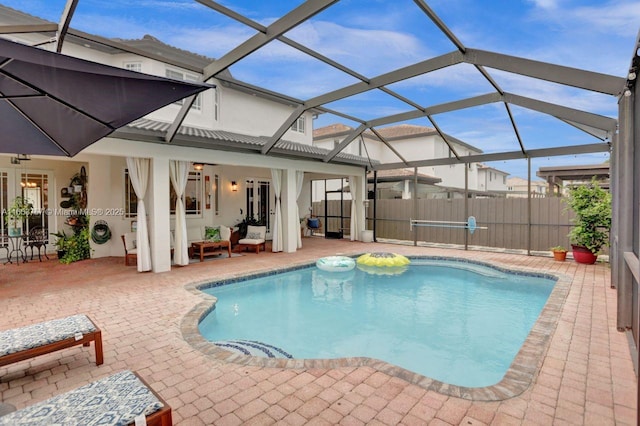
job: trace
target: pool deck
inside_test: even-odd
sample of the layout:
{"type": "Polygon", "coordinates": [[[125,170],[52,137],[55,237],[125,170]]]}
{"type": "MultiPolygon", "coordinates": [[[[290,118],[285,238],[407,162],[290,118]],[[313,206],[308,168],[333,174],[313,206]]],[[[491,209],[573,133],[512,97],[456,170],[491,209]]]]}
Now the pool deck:
{"type": "Polygon", "coordinates": [[[634,425],[636,418],[636,381],[626,333],[616,331],[616,291],[611,289],[608,264],[579,265],[572,261],[556,262],[551,257],[535,257],[504,253],[330,240],[315,237],[304,239],[304,248],[295,253],[247,253],[243,256],[196,263],[161,274],[137,273],[135,267],[125,267],[123,258],[104,258],[63,265],[55,261],[0,265],[0,330],[79,313],[87,313],[102,330],[104,345],[104,365],[95,366],[93,348],[72,348],[0,368],[0,400],[21,408],[124,369],[136,370],[172,407],[175,425],[306,424],[329,425],[399,424],[468,425],[499,424],[634,425]],[[383,251],[422,256],[449,256],[491,263],[503,267],[558,274],[568,279],[568,290],[560,306],[538,368],[533,368],[533,383],[516,396],[498,401],[476,401],[451,396],[380,370],[373,365],[351,366],[300,365],[296,368],[247,365],[219,358],[196,345],[183,331],[197,307],[210,302],[205,296],[193,291],[192,284],[306,263],[328,255],[369,252],[383,251]]]}

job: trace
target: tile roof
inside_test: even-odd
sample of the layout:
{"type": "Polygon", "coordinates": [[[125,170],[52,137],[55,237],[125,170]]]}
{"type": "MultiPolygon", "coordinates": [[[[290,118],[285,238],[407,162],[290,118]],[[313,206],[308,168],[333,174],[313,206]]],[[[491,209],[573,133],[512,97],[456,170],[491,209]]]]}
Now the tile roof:
{"type": "Polygon", "coordinates": [[[400,125],[384,127],[376,130],[383,138],[388,139],[400,138],[402,137],[424,135],[429,135],[437,133],[435,129],[431,127],[414,125],[406,124],[400,124],[400,125]]]}
{"type": "MultiPolygon", "coordinates": [[[[173,143],[177,145],[214,149],[224,149],[245,150],[259,152],[270,138],[266,136],[254,136],[218,130],[203,129],[184,125],[179,128],[173,143]]],[[[170,126],[170,123],[144,118],[140,118],[115,131],[113,136],[129,139],[145,139],[144,135],[148,137],[148,141],[158,141],[166,132],[170,126]]],[[[302,144],[285,140],[279,140],[273,148],[272,153],[277,155],[303,157],[307,159],[321,159],[331,151],[311,145],[302,144]]],[[[340,153],[331,162],[363,166],[371,164],[367,158],[345,153],[340,153]]]]}

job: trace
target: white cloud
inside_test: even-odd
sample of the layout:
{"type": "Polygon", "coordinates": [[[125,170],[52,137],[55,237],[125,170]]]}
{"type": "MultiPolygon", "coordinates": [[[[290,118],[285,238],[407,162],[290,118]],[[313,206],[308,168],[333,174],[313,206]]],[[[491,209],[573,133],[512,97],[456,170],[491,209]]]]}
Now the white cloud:
{"type": "Polygon", "coordinates": [[[537,8],[549,10],[547,9],[557,9],[559,5],[559,1],[557,0],[528,0],[529,2],[534,4],[537,8]]]}

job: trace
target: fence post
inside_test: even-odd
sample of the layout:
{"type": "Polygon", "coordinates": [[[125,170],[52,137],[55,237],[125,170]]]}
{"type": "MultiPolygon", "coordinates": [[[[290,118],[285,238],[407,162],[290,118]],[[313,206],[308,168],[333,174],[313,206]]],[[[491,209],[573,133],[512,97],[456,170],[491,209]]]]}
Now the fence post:
{"type": "MultiPolygon", "coordinates": [[[[418,217],[418,209],[417,186],[417,178],[418,168],[414,166],[414,171],[413,192],[412,196],[413,200],[413,216],[416,220],[418,217]]],[[[418,227],[416,226],[417,227],[413,227],[414,237],[414,246],[417,246],[417,239],[418,227]]]]}
{"type": "MultiPolygon", "coordinates": [[[[469,216],[468,207],[468,168],[470,163],[463,163],[465,172],[464,178],[465,182],[464,203],[464,215],[466,221],[469,216]]],[[[468,238],[469,234],[465,228],[464,236],[465,246],[465,250],[468,250],[468,238]]]]}
{"type": "Polygon", "coordinates": [[[531,256],[531,237],[532,227],[531,218],[532,216],[531,211],[532,207],[531,192],[531,158],[527,156],[528,176],[528,187],[527,191],[528,195],[527,206],[527,255],[531,256]]]}

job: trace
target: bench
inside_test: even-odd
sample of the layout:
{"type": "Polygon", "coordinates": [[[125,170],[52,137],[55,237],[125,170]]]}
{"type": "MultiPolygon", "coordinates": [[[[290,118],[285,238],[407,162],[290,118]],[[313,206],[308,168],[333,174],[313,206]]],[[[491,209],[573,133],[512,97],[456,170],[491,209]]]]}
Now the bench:
{"type": "Polygon", "coordinates": [[[145,424],[151,426],[168,426],[172,425],[171,407],[157,394],[146,383],[137,373],[125,370],[102,379],[33,405],[0,417],[0,425],[14,426],[21,425],[38,426],[61,425],[69,426],[92,425],[114,425],[145,424]]]}
{"type": "Polygon", "coordinates": [[[96,365],[103,365],[103,353],[101,331],[90,318],[83,314],[79,314],[64,318],[52,320],[27,326],[4,331],[0,331],[0,366],[2,366],[59,350],[79,345],[90,346],[90,341],[94,342],[95,349],[96,365]]]}

